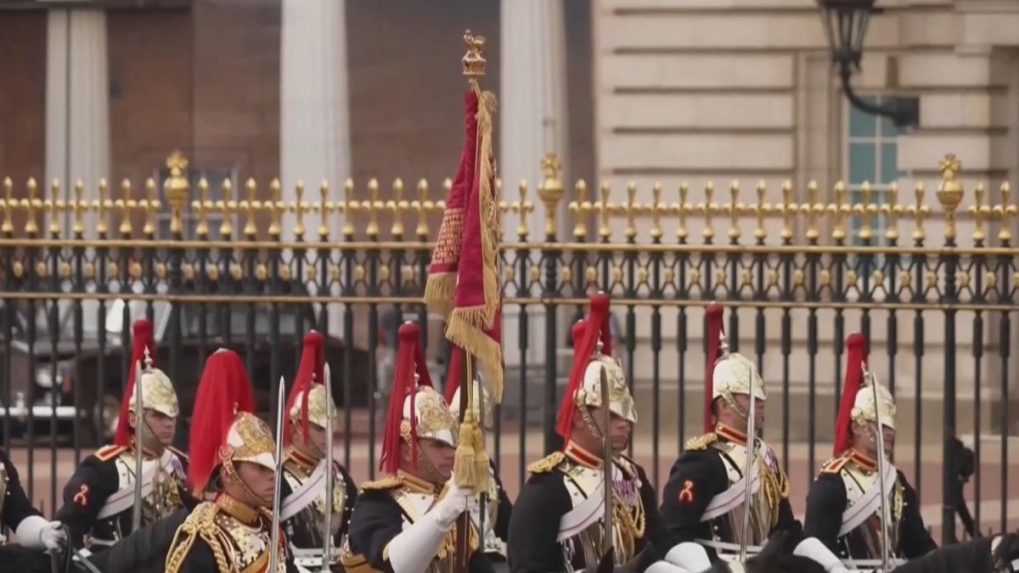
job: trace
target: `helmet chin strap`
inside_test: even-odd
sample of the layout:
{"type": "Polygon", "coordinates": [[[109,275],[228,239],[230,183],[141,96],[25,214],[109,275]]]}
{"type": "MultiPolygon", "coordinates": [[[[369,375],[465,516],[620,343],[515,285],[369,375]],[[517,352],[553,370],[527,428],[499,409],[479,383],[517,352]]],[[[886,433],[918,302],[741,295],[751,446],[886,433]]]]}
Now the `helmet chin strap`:
{"type": "Polygon", "coordinates": [[[578,406],[584,424],[594,437],[598,439],[603,439],[606,434],[598,425],[591,415],[591,414],[587,407],[578,406]]]}
{"type": "Polygon", "coordinates": [[[254,492],[243,478],[237,471],[232,459],[223,462],[224,472],[234,480],[241,485],[246,495],[250,496],[251,499],[260,500],[263,504],[267,506],[272,504],[265,504],[265,499],[254,492]]]}

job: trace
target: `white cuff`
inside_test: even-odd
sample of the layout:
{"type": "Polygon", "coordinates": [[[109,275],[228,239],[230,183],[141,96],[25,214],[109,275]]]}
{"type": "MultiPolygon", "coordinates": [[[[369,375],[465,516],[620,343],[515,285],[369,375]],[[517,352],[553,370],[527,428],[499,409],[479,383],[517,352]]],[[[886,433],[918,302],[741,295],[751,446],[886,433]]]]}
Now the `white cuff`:
{"type": "Polygon", "coordinates": [[[666,561],[658,561],[649,566],[645,571],[645,573],[700,573],[701,570],[692,572],[685,568],[680,567],[666,561]]]}
{"type": "Polygon", "coordinates": [[[34,549],[43,549],[44,547],[42,540],[42,531],[48,526],[50,522],[42,517],[37,515],[32,515],[23,519],[18,525],[16,529],[15,536],[16,543],[22,547],[34,549]]]}
{"type": "Polygon", "coordinates": [[[436,556],[439,548],[448,530],[441,527],[434,516],[430,512],[392,539],[384,549],[394,573],[423,573],[436,556]]]}
{"type": "Polygon", "coordinates": [[[810,537],[801,541],[794,550],[793,554],[799,556],[808,558],[823,566],[828,573],[848,573],[848,570],[835,554],[830,551],[821,541],[814,537],[810,537]]]}
{"type": "Polygon", "coordinates": [[[676,545],[666,553],[665,560],[687,571],[698,572],[710,569],[711,563],[707,553],[703,546],[692,542],[684,542],[676,545]]]}

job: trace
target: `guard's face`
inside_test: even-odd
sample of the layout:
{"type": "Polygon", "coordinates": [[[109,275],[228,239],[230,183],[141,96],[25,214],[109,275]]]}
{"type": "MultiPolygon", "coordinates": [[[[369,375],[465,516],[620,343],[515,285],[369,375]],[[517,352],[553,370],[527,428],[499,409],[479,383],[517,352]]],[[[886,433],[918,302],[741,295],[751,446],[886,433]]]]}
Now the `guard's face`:
{"type": "MultiPolygon", "coordinates": [[[[146,436],[145,442],[147,447],[156,443],[163,447],[169,446],[173,441],[176,429],[177,418],[169,416],[155,410],[145,409],[145,413],[144,418],[146,422],[145,430],[151,435],[146,436]]],[[[132,415],[131,426],[136,429],[135,419],[132,415]]]]}
{"type": "Polygon", "coordinates": [[[418,467],[421,477],[433,483],[443,483],[449,480],[452,475],[456,449],[442,441],[425,438],[419,438],[418,443],[418,467]]]}
{"type": "MultiPolygon", "coordinates": [[[[620,453],[626,450],[630,442],[633,429],[633,424],[624,418],[610,411],[609,430],[608,434],[611,447],[615,453],[620,453]]],[[[593,422],[600,427],[603,423],[604,410],[601,408],[588,407],[588,411],[593,422]]]]}
{"type": "Polygon", "coordinates": [[[302,423],[294,422],[292,428],[293,442],[303,450],[320,455],[325,455],[326,449],[326,433],[324,429],[313,423],[309,423],[307,438],[305,436],[302,423]]]}
{"type": "MultiPolygon", "coordinates": [[[[882,431],[884,442],[884,448],[887,456],[891,456],[895,446],[895,430],[887,426],[883,426],[882,431]]],[[[875,433],[876,431],[876,425],[875,427],[875,433]]]]}
{"type": "MultiPolygon", "coordinates": [[[[765,413],[765,400],[756,399],[754,404],[755,410],[755,423],[758,433],[764,428],[766,422],[765,413]]],[[[739,407],[744,412],[748,412],[750,405],[750,396],[743,394],[737,394],[732,397],[739,407]]],[[[747,426],[749,425],[749,421],[747,421],[747,426]]]]}
{"type": "Polygon", "coordinates": [[[268,468],[258,464],[247,462],[235,462],[237,474],[244,482],[257,499],[244,500],[251,505],[259,505],[265,507],[271,507],[273,503],[273,496],[275,484],[275,472],[268,468]]]}

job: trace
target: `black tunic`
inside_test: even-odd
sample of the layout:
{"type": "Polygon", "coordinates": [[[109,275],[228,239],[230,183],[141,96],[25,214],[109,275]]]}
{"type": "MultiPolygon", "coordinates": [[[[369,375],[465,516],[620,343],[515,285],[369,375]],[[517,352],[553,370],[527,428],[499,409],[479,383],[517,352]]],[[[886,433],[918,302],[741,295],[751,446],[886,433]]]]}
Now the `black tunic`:
{"type": "MultiPolygon", "coordinates": [[[[857,529],[840,539],[838,535],[848,501],[844,481],[838,473],[823,473],[812,483],[808,496],[804,530],[806,535],[816,537],[840,557],[871,558],[861,532],[857,529]]],[[[903,488],[904,505],[899,527],[899,543],[895,550],[895,556],[911,559],[922,556],[937,547],[927,530],[919,511],[919,505],[915,491],[900,470],[897,481],[903,488]]]]}
{"type": "Polygon", "coordinates": [[[32,505],[21,484],[18,473],[13,463],[4,451],[0,449],[0,462],[6,475],[6,484],[0,482],[0,487],[6,487],[6,493],[2,497],[2,513],[0,513],[0,529],[8,528],[12,531],[16,530],[21,521],[27,517],[34,515],[41,515],[32,505]]]}
{"type": "MultiPolygon", "coordinates": [[[[661,512],[669,538],[670,547],[681,542],[716,538],[725,542],[732,542],[736,539],[728,520],[723,516],[711,521],[701,521],[701,517],[714,496],[727,490],[731,484],[722,458],[723,452],[713,447],[703,449],[689,450],[683,453],[670,470],[670,476],[663,490],[661,512]]],[[[793,514],[788,498],[784,497],[779,502],[777,523],[770,532],[797,529],[799,525],[793,514]]],[[[707,548],[709,555],[715,557],[714,550],[707,548]]]]}
{"type": "MultiPolygon", "coordinates": [[[[318,549],[324,546],[322,535],[322,524],[318,521],[325,518],[318,511],[309,506],[283,523],[283,527],[292,546],[304,549],[313,548],[318,549]]],[[[339,528],[333,539],[333,547],[340,548],[348,528],[349,522],[358,493],[357,488],[353,480],[346,470],[338,463],[334,465],[342,477],[344,490],[344,506],[342,512],[333,514],[333,519],[340,524],[339,528]]],[[[281,499],[285,499],[294,492],[286,478],[281,480],[281,499]]]]}
{"type": "Polygon", "coordinates": [[[194,505],[189,502],[186,506],[167,516],[131,533],[127,538],[121,540],[107,550],[95,554],[91,560],[103,573],[160,573],[164,571],[166,557],[177,530],[185,521],[194,505]]]}
{"type": "MultiPolygon", "coordinates": [[[[515,573],[542,573],[566,571],[562,544],[557,541],[561,517],[573,509],[573,503],[564,481],[570,477],[560,471],[546,471],[531,474],[517,499],[509,526],[509,558],[510,570],[515,573]]],[[[641,571],[656,560],[660,559],[669,548],[660,516],[657,510],[656,494],[643,469],[632,461],[641,482],[640,497],[646,516],[645,534],[638,542],[634,552],[639,554],[636,570],[641,571]]],[[[583,563],[583,555],[577,551],[571,565],[577,572],[598,563],[583,563]]]]}
{"type": "MultiPolygon", "coordinates": [[[[236,573],[232,571],[220,571],[216,564],[214,555],[212,550],[202,537],[196,537],[187,556],[184,560],[180,568],[179,573],[236,573]]],[[[291,558],[287,558],[285,562],[287,573],[299,573],[291,558]]]]}

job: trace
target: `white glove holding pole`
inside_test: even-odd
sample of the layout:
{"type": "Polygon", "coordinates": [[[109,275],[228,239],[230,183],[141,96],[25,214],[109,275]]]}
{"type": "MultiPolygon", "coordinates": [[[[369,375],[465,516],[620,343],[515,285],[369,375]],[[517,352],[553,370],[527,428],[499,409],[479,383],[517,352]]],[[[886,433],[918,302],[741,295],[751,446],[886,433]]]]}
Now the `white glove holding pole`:
{"type": "Polygon", "coordinates": [[[44,549],[48,551],[55,551],[63,547],[67,541],[67,535],[59,521],[49,521],[37,515],[33,515],[24,519],[18,524],[15,534],[16,543],[26,548],[39,549],[44,549]]]}
{"type": "Polygon", "coordinates": [[[828,573],[848,573],[848,570],[835,554],[830,551],[821,541],[814,537],[810,537],[801,541],[794,550],[792,554],[802,557],[808,558],[823,566],[828,573]]]}
{"type": "Polygon", "coordinates": [[[435,557],[444,538],[460,515],[466,512],[468,501],[473,494],[471,490],[459,488],[451,479],[447,485],[446,494],[423,516],[392,539],[386,547],[386,553],[394,573],[423,573],[435,557]]]}

